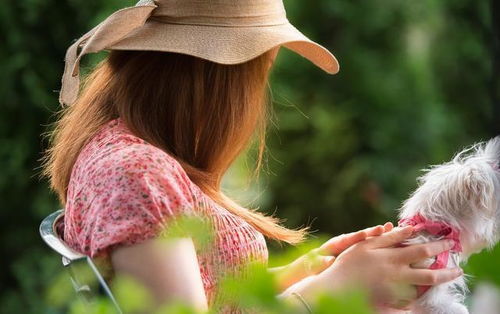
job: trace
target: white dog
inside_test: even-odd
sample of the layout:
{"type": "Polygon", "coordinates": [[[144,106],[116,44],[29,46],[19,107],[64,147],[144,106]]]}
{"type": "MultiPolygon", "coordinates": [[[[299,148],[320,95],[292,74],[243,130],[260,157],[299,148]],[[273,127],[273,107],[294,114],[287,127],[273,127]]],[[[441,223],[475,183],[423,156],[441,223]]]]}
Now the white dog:
{"type": "MultiPolygon", "coordinates": [[[[400,225],[414,225],[419,231],[410,239],[402,244],[407,245],[433,241],[446,238],[455,240],[455,246],[449,251],[442,253],[435,257],[412,265],[418,268],[453,268],[466,261],[471,254],[478,252],[487,247],[491,248],[496,244],[500,237],[500,135],[486,143],[479,143],[458,153],[451,162],[431,167],[419,180],[419,187],[403,205],[399,212],[400,225]]],[[[415,314],[456,314],[469,313],[463,302],[467,289],[464,277],[462,276],[451,282],[431,287],[420,286],[418,289],[421,296],[410,311],[415,314]]]]}

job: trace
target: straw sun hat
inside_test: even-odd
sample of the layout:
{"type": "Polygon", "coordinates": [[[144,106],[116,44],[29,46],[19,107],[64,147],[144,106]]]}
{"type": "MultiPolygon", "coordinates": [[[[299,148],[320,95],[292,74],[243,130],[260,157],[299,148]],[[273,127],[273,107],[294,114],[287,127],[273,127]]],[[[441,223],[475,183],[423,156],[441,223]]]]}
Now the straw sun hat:
{"type": "Polygon", "coordinates": [[[66,52],[65,66],[59,100],[61,104],[71,105],[76,99],[79,91],[79,61],[83,55],[104,50],[142,50],[175,52],[194,56],[222,64],[238,64],[252,59],[277,46],[283,46],[303,56],[328,73],[335,74],[340,69],[337,60],[326,48],[312,41],[294,27],[287,19],[282,0],[140,0],[135,6],[122,9],[115,12],[71,45],[66,52]]]}

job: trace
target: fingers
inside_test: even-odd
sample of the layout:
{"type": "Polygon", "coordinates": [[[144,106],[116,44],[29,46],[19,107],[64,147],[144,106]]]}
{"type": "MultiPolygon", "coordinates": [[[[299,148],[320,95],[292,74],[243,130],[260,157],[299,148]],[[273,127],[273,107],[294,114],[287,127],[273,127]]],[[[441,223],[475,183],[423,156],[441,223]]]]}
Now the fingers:
{"type": "Polygon", "coordinates": [[[370,227],[363,230],[361,231],[364,231],[366,233],[367,237],[376,236],[378,236],[384,233],[385,231],[385,227],[381,225],[377,225],[379,226],[370,227]]]}
{"type": "Polygon", "coordinates": [[[385,233],[386,232],[387,232],[391,231],[394,227],[392,223],[390,222],[388,222],[384,224],[385,233]]]}
{"type": "Polygon", "coordinates": [[[429,269],[414,269],[410,267],[403,271],[402,277],[410,283],[417,285],[436,285],[444,283],[457,278],[463,274],[463,272],[460,268],[438,269],[431,270],[429,269]]]}
{"type": "Polygon", "coordinates": [[[332,238],[323,244],[319,249],[319,253],[323,255],[338,255],[351,246],[368,238],[369,237],[374,237],[379,236],[393,229],[393,224],[389,222],[385,223],[386,224],[367,228],[362,230],[342,235],[332,238]]]}
{"type": "Polygon", "coordinates": [[[366,232],[368,237],[374,236],[378,236],[386,232],[387,232],[391,231],[394,227],[392,223],[391,222],[387,222],[383,225],[380,225],[372,227],[371,227],[361,230],[366,232]]]}
{"type": "Polygon", "coordinates": [[[391,222],[387,222],[382,226],[378,226],[365,229],[365,231],[368,231],[368,238],[370,238],[374,236],[378,236],[384,233],[391,231],[394,227],[392,223],[391,222]]]}
{"type": "Polygon", "coordinates": [[[336,258],[334,257],[336,256],[321,256],[321,261],[320,266],[313,270],[314,274],[317,274],[321,272],[327,268],[332,265],[336,258]]]}
{"type": "Polygon", "coordinates": [[[412,235],[413,230],[413,226],[407,226],[402,228],[395,228],[390,231],[383,234],[377,237],[374,237],[366,240],[367,245],[372,248],[381,248],[390,247],[399,244],[412,235]]]}
{"type": "Polygon", "coordinates": [[[443,240],[436,241],[425,243],[412,245],[398,249],[401,253],[401,261],[409,264],[415,262],[438,255],[440,253],[451,249],[454,245],[453,241],[443,240]]]}
{"type": "Polygon", "coordinates": [[[354,233],[345,234],[332,238],[323,244],[319,249],[319,254],[326,255],[334,255],[334,256],[338,255],[345,250],[356,243],[364,240],[367,238],[367,234],[363,229],[362,231],[352,232],[354,233]]]}

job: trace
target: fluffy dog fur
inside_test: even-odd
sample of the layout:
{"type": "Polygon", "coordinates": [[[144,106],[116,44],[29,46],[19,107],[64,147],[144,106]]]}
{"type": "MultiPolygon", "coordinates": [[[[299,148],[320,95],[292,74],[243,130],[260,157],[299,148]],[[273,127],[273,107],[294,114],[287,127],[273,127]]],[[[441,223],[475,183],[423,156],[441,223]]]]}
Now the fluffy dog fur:
{"type": "MultiPolygon", "coordinates": [[[[493,247],[500,238],[500,135],[489,141],[476,144],[462,151],[455,156],[452,161],[439,165],[430,167],[419,179],[419,187],[403,205],[400,209],[399,217],[403,219],[419,214],[430,220],[444,222],[456,228],[460,233],[460,239],[464,252],[450,254],[447,267],[452,268],[466,261],[469,256],[484,249],[493,247]]],[[[466,279],[462,276],[451,282],[434,286],[419,298],[411,310],[415,314],[458,314],[469,313],[463,302],[467,292],[466,279]]],[[[408,245],[433,241],[441,238],[425,232],[421,232],[404,243],[408,245]]],[[[411,266],[419,268],[427,268],[433,263],[435,259],[427,259],[411,266]]]]}

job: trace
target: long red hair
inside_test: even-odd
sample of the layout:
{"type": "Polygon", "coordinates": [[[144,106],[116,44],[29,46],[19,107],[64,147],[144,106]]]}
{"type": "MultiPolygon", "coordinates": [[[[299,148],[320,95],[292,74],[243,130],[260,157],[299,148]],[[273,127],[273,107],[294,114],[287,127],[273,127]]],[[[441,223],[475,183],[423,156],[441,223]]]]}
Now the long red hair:
{"type": "Polygon", "coordinates": [[[176,53],[145,51],[111,51],[108,56],[91,71],[84,81],[80,95],[75,103],[62,109],[52,131],[48,133],[51,144],[43,159],[43,175],[49,178],[51,187],[57,194],[62,205],[66,204],[66,195],[72,168],[80,151],[89,139],[107,122],[120,116],[134,134],[176,158],[192,181],[196,184],[211,198],[232,213],[241,217],[269,238],[290,243],[297,243],[303,240],[307,229],[292,230],[281,226],[279,220],[238,204],[221,191],[221,183],[223,176],[233,162],[254,140],[258,140],[258,152],[255,173],[261,168],[265,144],[266,129],[271,110],[267,100],[268,77],[272,57],[270,52],[244,63],[233,65],[223,65],[195,57],[176,53]]]}

